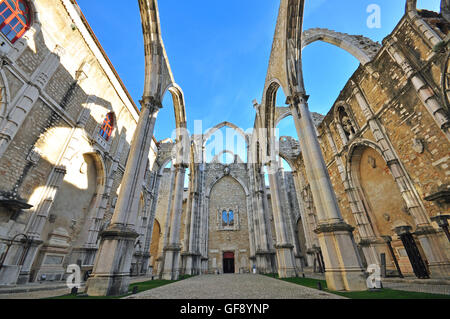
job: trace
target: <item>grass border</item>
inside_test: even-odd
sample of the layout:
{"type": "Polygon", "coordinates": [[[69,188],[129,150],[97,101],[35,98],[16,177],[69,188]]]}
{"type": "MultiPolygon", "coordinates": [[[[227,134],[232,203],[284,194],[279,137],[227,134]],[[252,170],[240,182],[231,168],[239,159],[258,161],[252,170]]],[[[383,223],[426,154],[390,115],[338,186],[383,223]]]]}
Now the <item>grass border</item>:
{"type": "Polygon", "coordinates": [[[421,299],[450,299],[450,295],[438,294],[419,292],[414,292],[384,288],[372,291],[372,290],[353,292],[341,292],[329,290],[325,280],[318,279],[297,277],[289,278],[279,278],[277,274],[266,274],[266,276],[276,279],[300,285],[320,291],[318,288],[319,282],[323,291],[333,294],[351,299],[421,299]]]}

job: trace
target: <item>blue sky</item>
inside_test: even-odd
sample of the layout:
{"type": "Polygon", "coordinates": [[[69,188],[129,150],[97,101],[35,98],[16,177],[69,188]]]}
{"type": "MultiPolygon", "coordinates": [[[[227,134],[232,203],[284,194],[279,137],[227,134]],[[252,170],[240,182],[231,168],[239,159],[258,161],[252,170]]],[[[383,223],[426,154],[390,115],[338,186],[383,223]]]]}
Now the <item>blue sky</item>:
{"type": "MultiPolygon", "coordinates": [[[[161,0],[159,6],[163,39],[175,79],[184,91],[189,130],[193,131],[194,120],[202,120],[204,130],[224,121],[229,121],[245,129],[252,128],[255,114],[251,103],[254,98],[261,102],[262,94],[279,5],[279,0],[203,0],[175,1],[161,0]]],[[[144,79],[144,49],[138,4],[138,0],[78,0],[79,5],[137,105],[142,95],[144,79]]],[[[361,34],[379,42],[392,31],[404,13],[405,0],[306,0],[305,28],[321,27],[352,34],[361,34]],[[378,4],[381,8],[381,29],[368,29],[366,22],[369,15],[366,11],[369,4],[378,4]]],[[[340,49],[324,43],[314,43],[303,51],[303,64],[306,90],[311,95],[310,106],[312,111],[326,114],[349,78],[359,65],[356,59],[340,49]]],[[[164,107],[160,113],[155,130],[155,137],[159,140],[170,137],[175,126],[170,94],[163,101],[164,107]]],[[[291,118],[279,125],[281,135],[296,135],[291,118]]],[[[438,10],[440,0],[418,0],[418,7],[438,10]]],[[[281,94],[280,103],[284,102],[281,94]]]]}

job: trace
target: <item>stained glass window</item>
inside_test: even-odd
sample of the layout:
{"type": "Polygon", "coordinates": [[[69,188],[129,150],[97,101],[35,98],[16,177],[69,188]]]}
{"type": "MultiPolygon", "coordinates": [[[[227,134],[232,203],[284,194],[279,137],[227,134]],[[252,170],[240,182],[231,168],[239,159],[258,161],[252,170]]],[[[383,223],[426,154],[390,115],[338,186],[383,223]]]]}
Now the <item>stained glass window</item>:
{"type": "Polygon", "coordinates": [[[26,32],[30,25],[30,10],[28,5],[25,0],[0,0],[0,31],[13,43],[16,41],[26,32]]]}
{"type": "Polygon", "coordinates": [[[228,216],[227,211],[224,210],[222,213],[222,222],[223,226],[227,226],[228,222],[228,216]]]}
{"type": "Polygon", "coordinates": [[[235,215],[232,209],[229,211],[223,210],[221,215],[222,219],[222,225],[223,227],[227,227],[234,226],[235,222],[235,215]]]}
{"type": "Polygon", "coordinates": [[[112,134],[114,127],[114,118],[112,113],[108,113],[101,127],[99,134],[107,141],[108,141],[112,134]]]}
{"type": "Polygon", "coordinates": [[[228,214],[228,224],[229,226],[233,226],[234,224],[234,213],[231,209],[228,214]]]}

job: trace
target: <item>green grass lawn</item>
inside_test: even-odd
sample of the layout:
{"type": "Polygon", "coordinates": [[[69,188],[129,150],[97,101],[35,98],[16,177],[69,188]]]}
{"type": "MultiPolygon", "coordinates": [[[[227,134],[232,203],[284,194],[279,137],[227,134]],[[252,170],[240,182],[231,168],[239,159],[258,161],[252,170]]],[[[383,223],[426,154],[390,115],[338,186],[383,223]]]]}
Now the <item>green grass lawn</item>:
{"type": "MultiPolygon", "coordinates": [[[[44,299],[118,299],[132,295],[132,290],[133,292],[134,287],[138,287],[136,292],[139,293],[173,283],[177,281],[167,280],[151,280],[149,281],[135,283],[131,284],[129,288],[129,293],[125,295],[119,296],[109,296],[107,297],[103,296],[99,297],[89,296],[83,295],[85,294],[73,295],[69,294],[61,296],[49,298],[44,299]]],[[[193,277],[194,276],[182,275],[178,281],[182,280],[193,277]]]]}
{"type": "MultiPolygon", "coordinates": [[[[279,280],[281,280],[304,286],[311,288],[318,289],[318,283],[320,283],[324,291],[352,299],[450,299],[449,295],[434,294],[417,292],[413,292],[389,289],[384,288],[376,291],[346,292],[341,292],[331,291],[327,289],[327,284],[325,280],[321,280],[308,278],[284,278],[279,280]]],[[[266,275],[272,277],[279,279],[277,275],[271,274],[266,275]]]]}

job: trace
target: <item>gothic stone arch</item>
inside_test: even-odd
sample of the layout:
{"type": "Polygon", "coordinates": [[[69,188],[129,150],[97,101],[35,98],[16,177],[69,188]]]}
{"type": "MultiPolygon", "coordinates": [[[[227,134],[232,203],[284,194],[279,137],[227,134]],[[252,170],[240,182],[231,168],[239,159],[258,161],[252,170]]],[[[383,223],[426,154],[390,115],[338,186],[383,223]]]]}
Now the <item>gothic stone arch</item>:
{"type": "Polygon", "coordinates": [[[380,44],[375,42],[368,38],[360,35],[351,35],[344,33],[337,32],[332,30],[320,28],[312,28],[314,29],[304,30],[302,38],[302,48],[304,48],[310,44],[317,41],[322,41],[336,46],[346,51],[359,60],[362,65],[366,65],[368,63],[374,58],[381,48],[380,44]]]}

